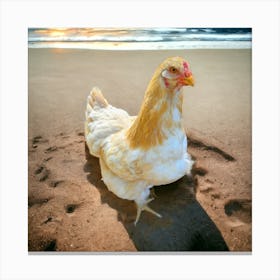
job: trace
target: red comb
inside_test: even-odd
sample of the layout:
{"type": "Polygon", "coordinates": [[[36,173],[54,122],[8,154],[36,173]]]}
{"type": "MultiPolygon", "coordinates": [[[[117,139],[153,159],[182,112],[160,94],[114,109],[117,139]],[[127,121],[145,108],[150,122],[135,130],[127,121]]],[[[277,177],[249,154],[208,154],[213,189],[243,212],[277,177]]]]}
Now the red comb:
{"type": "Polygon", "coordinates": [[[184,72],[186,77],[188,77],[193,74],[191,72],[189,69],[189,66],[187,62],[183,62],[184,72]]]}

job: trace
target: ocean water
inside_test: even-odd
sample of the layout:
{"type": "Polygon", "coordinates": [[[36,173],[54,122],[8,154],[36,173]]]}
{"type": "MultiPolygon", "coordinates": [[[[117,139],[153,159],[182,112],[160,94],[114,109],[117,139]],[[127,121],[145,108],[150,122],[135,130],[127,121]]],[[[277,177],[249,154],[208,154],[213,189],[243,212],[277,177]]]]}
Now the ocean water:
{"type": "Polygon", "coordinates": [[[210,49],[214,48],[219,49],[238,49],[251,48],[252,42],[252,32],[251,28],[121,28],[32,28],[28,28],[28,48],[64,48],[87,49],[114,50],[146,50],[169,49],[210,49]]]}

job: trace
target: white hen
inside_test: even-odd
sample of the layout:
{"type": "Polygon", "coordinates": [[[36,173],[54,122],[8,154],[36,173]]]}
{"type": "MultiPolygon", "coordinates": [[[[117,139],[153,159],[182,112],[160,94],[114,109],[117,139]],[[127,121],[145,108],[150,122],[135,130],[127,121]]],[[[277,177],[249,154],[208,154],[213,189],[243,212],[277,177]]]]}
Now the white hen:
{"type": "Polygon", "coordinates": [[[187,85],[195,85],[187,61],[180,57],[173,57],[167,59],[157,68],[147,88],[140,112],[137,117],[129,116],[126,111],[114,107],[108,103],[98,88],[93,88],[88,98],[86,111],[85,134],[86,140],[90,153],[99,158],[103,180],[110,191],[121,198],[135,201],[137,208],[136,224],[139,219],[142,210],[146,210],[160,217],[161,216],[146,205],[152,200],[149,196],[151,186],[169,184],[190,173],[193,163],[187,151],[187,138],[182,123],[182,104],[183,98],[181,88],[187,85]]]}

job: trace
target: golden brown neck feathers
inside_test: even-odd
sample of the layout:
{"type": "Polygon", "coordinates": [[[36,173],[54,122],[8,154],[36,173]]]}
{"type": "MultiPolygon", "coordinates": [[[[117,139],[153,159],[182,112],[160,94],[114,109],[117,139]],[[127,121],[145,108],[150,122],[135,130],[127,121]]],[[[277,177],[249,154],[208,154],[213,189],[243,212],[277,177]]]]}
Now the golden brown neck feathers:
{"type": "Polygon", "coordinates": [[[167,138],[169,133],[171,133],[173,129],[181,126],[182,101],[182,94],[179,92],[171,92],[162,85],[160,81],[161,69],[158,69],[155,73],[148,86],[144,97],[144,101],[142,105],[138,116],[127,132],[127,136],[129,143],[132,148],[140,148],[146,150],[154,146],[162,143],[167,138]],[[179,120],[173,120],[174,113],[176,109],[179,116],[179,120]]]}

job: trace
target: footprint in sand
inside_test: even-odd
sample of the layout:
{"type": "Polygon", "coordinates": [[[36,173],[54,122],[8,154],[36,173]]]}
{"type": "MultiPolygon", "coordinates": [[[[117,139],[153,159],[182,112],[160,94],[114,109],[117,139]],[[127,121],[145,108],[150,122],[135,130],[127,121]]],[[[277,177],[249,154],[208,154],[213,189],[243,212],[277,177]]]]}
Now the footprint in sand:
{"type": "Polygon", "coordinates": [[[45,158],[44,161],[45,162],[46,162],[52,159],[52,157],[47,157],[49,158],[45,158]]]}
{"type": "Polygon", "coordinates": [[[52,146],[48,148],[45,150],[45,153],[48,153],[56,151],[58,148],[56,146],[52,146]]]}
{"type": "Polygon", "coordinates": [[[32,144],[36,144],[42,141],[43,137],[42,139],[42,136],[35,136],[32,140],[32,144]]]}
{"type": "Polygon", "coordinates": [[[199,191],[202,193],[208,193],[214,190],[211,186],[208,185],[204,186],[205,185],[199,187],[199,191]]]}
{"type": "Polygon", "coordinates": [[[215,189],[212,186],[214,183],[211,179],[207,178],[203,180],[203,183],[202,181],[199,187],[199,192],[202,193],[208,194],[209,193],[213,191],[215,189]]]}
{"type": "Polygon", "coordinates": [[[46,246],[45,247],[43,251],[56,251],[57,244],[56,246],[57,241],[55,240],[50,240],[52,241],[48,241],[46,246]]]}
{"type": "Polygon", "coordinates": [[[197,164],[195,164],[192,169],[192,174],[193,176],[198,175],[203,177],[204,176],[208,173],[208,170],[200,166],[197,166],[197,164]]]}
{"type": "Polygon", "coordinates": [[[229,217],[236,218],[241,221],[245,223],[249,223],[251,222],[252,214],[252,204],[250,199],[231,199],[233,200],[229,200],[224,206],[224,208],[225,214],[229,217]]]}
{"type": "Polygon", "coordinates": [[[207,178],[202,185],[199,186],[199,192],[202,194],[208,194],[211,199],[211,201],[219,200],[221,198],[221,194],[219,192],[215,192],[215,188],[214,188],[211,186],[215,183],[213,181],[207,178]]]}
{"type": "MultiPolygon", "coordinates": [[[[219,156],[215,158],[219,160],[223,160],[226,162],[232,162],[237,160],[231,155],[217,147],[213,145],[209,145],[201,141],[188,136],[188,145],[193,148],[201,150],[208,151],[217,155],[219,156]]],[[[214,187],[211,186],[215,183],[211,180],[212,179],[207,178],[202,181],[200,177],[199,181],[200,181],[198,188],[200,193],[204,194],[208,194],[212,193],[210,197],[212,201],[217,200],[221,198],[221,194],[216,192],[214,194],[214,187]]],[[[208,170],[196,164],[193,167],[192,174],[193,176],[197,175],[201,177],[203,177],[208,174],[208,170]]]]}
{"type": "Polygon", "coordinates": [[[39,166],[35,171],[34,174],[35,174],[37,179],[41,182],[45,181],[49,176],[50,172],[44,165],[39,166]]]}
{"type": "Polygon", "coordinates": [[[64,182],[64,180],[58,180],[50,182],[50,187],[55,188],[60,184],[64,182]]]}
{"type": "Polygon", "coordinates": [[[36,199],[30,198],[28,200],[28,207],[31,207],[35,205],[42,205],[46,203],[51,199],[49,198],[40,198],[36,199]]]}
{"type": "Polygon", "coordinates": [[[32,148],[36,149],[38,146],[38,144],[45,143],[49,141],[45,139],[44,140],[42,136],[38,135],[38,136],[33,137],[32,142],[32,148]]]}
{"type": "Polygon", "coordinates": [[[66,206],[65,209],[66,213],[71,214],[74,212],[79,205],[77,204],[70,204],[66,206]]]}
{"type": "Polygon", "coordinates": [[[80,136],[84,136],[84,132],[77,132],[77,135],[80,136]]]}

